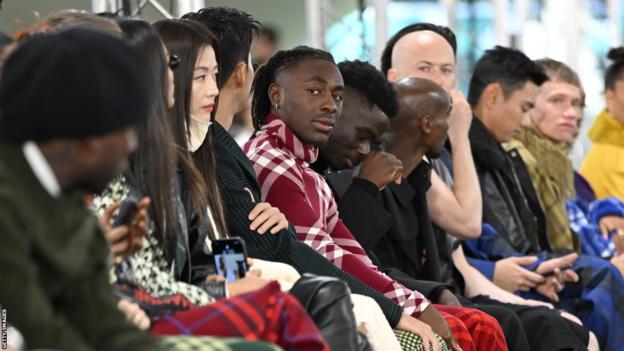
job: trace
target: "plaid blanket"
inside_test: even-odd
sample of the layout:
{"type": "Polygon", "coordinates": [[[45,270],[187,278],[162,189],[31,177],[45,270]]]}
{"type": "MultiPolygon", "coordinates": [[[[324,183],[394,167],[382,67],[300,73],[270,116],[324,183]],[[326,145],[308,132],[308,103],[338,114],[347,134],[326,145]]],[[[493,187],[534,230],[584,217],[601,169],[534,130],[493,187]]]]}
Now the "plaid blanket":
{"type": "Polygon", "coordinates": [[[605,216],[617,216],[624,217],[624,203],[613,196],[607,198],[593,201],[588,203],[579,198],[575,198],[567,201],[566,205],[568,218],[570,226],[581,239],[581,247],[582,253],[587,255],[605,258],[610,257],[616,254],[616,248],[612,238],[615,233],[610,233],[608,237],[604,238],[600,232],[599,223],[600,219],[605,216]]]}
{"type": "Polygon", "coordinates": [[[283,350],[277,346],[262,342],[252,342],[237,338],[206,337],[188,336],[166,336],[158,339],[161,346],[167,350],[176,351],[279,351],[283,350]]]}
{"type": "Polygon", "coordinates": [[[442,305],[436,304],[435,306],[439,311],[446,321],[453,334],[456,338],[463,351],[486,350],[490,350],[507,351],[506,341],[501,327],[495,318],[481,311],[475,309],[458,306],[442,305]]]}
{"type": "MultiPolygon", "coordinates": [[[[401,349],[405,351],[424,351],[426,350],[422,339],[418,336],[412,333],[406,331],[398,330],[394,330],[394,333],[401,346],[401,349]]],[[[440,351],[447,351],[449,350],[443,339],[436,335],[436,339],[440,345],[440,351]]]]}
{"type": "Polygon", "coordinates": [[[266,123],[254,139],[250,140],[244,147],[244,151],[252,162],[260,183],[263,200],[279,208],[286,216],[295,229],[298,237],[337,266],[401,305],[406,313],[417,316],[429,305],[429,301],[419,292],[407,289],[378,270],[368,257],[364,250],[339,218],[336,204],[329,186],[321,176],[309,168],[309,164],[315,161],[318,155],[318,149],[302,143],[276,115],[269,115],[266,119],[266,123]]]}
{"type": "Polygon", "coordinates": [[[252,292],[221,300],[209,305],[167,315],[153,323],[151,329],[152,335],[160,336],[169,335],[202,335],[240,337],[250,341],[256,341],[260,340],[274,343],[288,350],[319,351],[329,351],[329,347],[323,339],[319,330],[303,309],[297,300],[289,294],[281,292],[277,282],[272,282],[263,288],[252,292]]]}

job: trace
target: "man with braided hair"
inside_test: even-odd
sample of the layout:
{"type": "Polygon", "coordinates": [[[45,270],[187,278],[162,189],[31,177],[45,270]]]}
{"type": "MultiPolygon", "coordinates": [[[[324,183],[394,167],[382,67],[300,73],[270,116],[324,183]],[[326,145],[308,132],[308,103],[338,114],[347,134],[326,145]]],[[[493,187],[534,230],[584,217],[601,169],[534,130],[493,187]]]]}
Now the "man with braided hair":
{"type": "Polygon", "coordinates": [[[226,223],[231,232],[244,238],[246,242],[249,255],[262,259],[286,263],[292,266],[300,273],[306,272],[339,278],[348,284],[352,292],[373,298],[380,306],[391,327],[416,333],[415,325],[419,322],[404,314],[401,306],[337,267],[307,245],[297,240],[295,233],[291,228],[279,232],[274,235],[259,235],[254,228],[250,228],[250,213],[261,197],[261,191],[253,168],[249,160],[227,131],[232,122],[233,116],[243,110],[249,96],[254,73],[249,64],[249,50],[253,35],[257,30],[258,23],[247,13],[231,8],[216,7],[203,9],[197,12],[184,15],[183,17],[201,22],[216,35],[219,41],[228,44],[221,46],[220,59],[220,95],[212,131],[214,139],[214,152],[218,166],[216,171],[225,211],[226,223]]]}
{"type": "MultiPolygon", "coordinates": [[[[315,161],[318,154],[318,146],[327,142],[337,116],[341,113],[344,90],[342,79],[331,55],[323,51],[304,47],[298,47],[292,50],[278,52],[257,73],[253,88],[254,97],[252,111],[256,128],[261,128],[256,137],[243,147],[253,163],[262,187],[263,199],[280,208],[295,227],[298,237],[326,257],[340,268],[357,277],[403,306],[404,310],[432,326],[436,332],[444,333],[446,328],[438,311],[419,292],[408,289],[379,271],[353,236],[340,220],[332,193],[324,179],[310,168],[309,164],[315,161]]],[[[463,323],[457,324],[457,319],[449,314],[443,315],[452,326],[455,335],[464,349],[474,349],[473,342],[463,323]]],[[[474,311],[469,318],[493,324],[495,332],[501,333],[500,338],[504,340],[498,324],[491,318],[474,311]]],[[[460,314],[458,310],[452,310],[453,314],[460,314]]],[[[451,346],[456,342],[449,339],[451,346]]]]}

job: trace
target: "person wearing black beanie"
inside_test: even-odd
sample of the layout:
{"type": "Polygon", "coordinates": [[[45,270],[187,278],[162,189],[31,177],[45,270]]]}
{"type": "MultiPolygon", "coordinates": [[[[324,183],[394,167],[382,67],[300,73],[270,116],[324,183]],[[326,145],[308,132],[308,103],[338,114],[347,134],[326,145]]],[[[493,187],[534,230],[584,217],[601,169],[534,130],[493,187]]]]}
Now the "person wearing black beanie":
{"type": "Polygon", "coordinates": [[[1,281],[0,298],[7,321],[21,331],[28,349],[89,350],[159,350],[155,341],[128,323],[116,307],[107,277],[108,248],[97,220],[85,205],[85,194],[99,191],[125,168],[127,155],[135,148],[133,125],[147,117],[149,98],[145,78],[147,74],[135,52],[121,40],[103,32],[74,28],[46,34],[38,34],[21,43],[5,63],[0,89],[0,273],[1,281]]]}
{"type": "Polygon", "coordinates": [[[6,61],[0,85],[0,138],[18,141],[28,140],[41,141],[56,138],[76,138],[101,135],[130,126],[146,116],[148,98],[146,90],[146,80],[147,74],[136,53],[122,41],[102,32],[83,29],[67,29],[54,34],[41,35],[25,41],[6,61]]]}

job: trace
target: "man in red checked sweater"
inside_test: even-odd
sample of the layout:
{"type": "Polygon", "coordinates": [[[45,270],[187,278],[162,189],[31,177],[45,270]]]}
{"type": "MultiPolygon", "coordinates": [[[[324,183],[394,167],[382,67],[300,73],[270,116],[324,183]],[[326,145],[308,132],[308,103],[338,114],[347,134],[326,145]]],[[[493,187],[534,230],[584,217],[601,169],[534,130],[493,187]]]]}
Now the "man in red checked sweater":
{"type": "MultiPolygon", "coordinates": [[[[405,312],[425,322],[444,337],[447,326],[440,327],[440,314],[419,292],[410,290],[380,272],[338,217],[337,207],[330,189],[324,179],[308,166],[318,155],[317,146],[326,142],[337,117],[340,113],[344,88],[341,77],[331,55],[318,50],[306,48],[296,48],[275,55],[257,74],[254,83],[254,99],[252,112],[256,128],[261,129],[255,138],[246,144],[244,149],[253,164],[261,186],[263,199],[280,209],[294,226],[298,237],[339,267],[403,306],[405,312]]],[[[459,308],[451,311],[471,321],[490,325],[475,331],[482,336],[484,329],[491,336],[480,349],[489,350],[496,340],[505,339],[495,319],[476,311],[459,308]]],[[[447,313],[443,314],[457,340],[450,335],[445,339],[452,349],[475,350],[474,343],[463,322],[447,313]]]]}

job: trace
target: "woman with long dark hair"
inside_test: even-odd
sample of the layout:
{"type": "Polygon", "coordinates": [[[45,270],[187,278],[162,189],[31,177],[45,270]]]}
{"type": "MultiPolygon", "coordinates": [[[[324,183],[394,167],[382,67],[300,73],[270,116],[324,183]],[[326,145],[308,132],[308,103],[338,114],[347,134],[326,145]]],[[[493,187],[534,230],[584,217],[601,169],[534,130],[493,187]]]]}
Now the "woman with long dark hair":
{"type": "MultiPolygon", "coordinates": [[[[159,32],[169,51],[179,54],[182,64],[175,77],[175,84],[177,88],[175,94],[175,104],[171,116],[172,131],[178,147],[189,153],[207,185],[207,194],[210,207],[213,211],[214,221],[218,233],[211,233],[216,237],[228,235],[223,214],[222,203],[216,179],[216,163],[213,151],[213,135],[207,131],[213,122],[212,110],[216,109],[218,90],[216,83],[218,79],[218,69],[208,66],[215,63],[220,48],[215,37],[204,27],[193,21],[185,20],[162,20],[153,24],[159,32]],[[200,34],[206,37],[209,33],[212,39],[211,49],[202,46],[200,34]],[[188,64],[197,60],[198,65],[188,64]],[[207,79],[211,74],[213,79],[207,79]]],[[[279,211],[266,204],[260,204],[251,212],[252,227],[258,228],[258,232],[262,234],[270,229],[270,233],[275,233],[288,226],[285,218],[279,211]]]]}

